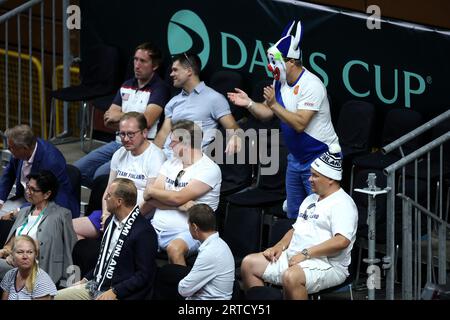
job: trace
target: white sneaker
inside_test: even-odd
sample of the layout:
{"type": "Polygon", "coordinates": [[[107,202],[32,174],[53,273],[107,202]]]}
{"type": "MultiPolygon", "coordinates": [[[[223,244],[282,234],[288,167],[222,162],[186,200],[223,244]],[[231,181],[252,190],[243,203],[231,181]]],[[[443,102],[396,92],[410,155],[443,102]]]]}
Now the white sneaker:
{"type": "Polygon", "coordinates": [[[283,210],[286,214],[288,212],[287,201],[288,200],[284,200],[282,207],[283,210]]]}

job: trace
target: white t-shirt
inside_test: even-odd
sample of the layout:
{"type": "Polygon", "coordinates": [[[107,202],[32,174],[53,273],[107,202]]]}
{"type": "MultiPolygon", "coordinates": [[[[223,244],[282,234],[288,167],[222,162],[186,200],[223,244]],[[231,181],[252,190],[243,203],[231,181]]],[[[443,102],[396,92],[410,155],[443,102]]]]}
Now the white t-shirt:
{"type": "MultiPolygon", "coordinates": [[[[122,86],[120,89],[120,93],[123,98],[122,99],[121,112],[125,113],[133,111],[143,113],[145,112],[148,104],[149,98],[151,94],[151,90],[147,89],[137,90],[134,88],[126,87],[122,86]]],[[[155,137],[159,120],[156,120],[153,126],[149,129],[148,134],[148,139],[152,139],[155,137]]],[[[119,136],[117,136],[115,141],[121,144],[121,140],[119,136]]]]}
{"type": "Polygon", "coordinates": [[[160,149],[151,142],[149,146],[141,155],[135,156],[130,152],[129,152],[123,147],[116,151],[113,156],[111,162],[111,170],[117,173],[117,177],[127,178],[131,180],[135,183],[138,192],[137,199],[137,204],[143,203],[143,195],[147,182],[148,178],[156,178],[161,167],[165,160],[165,156],[161,149],[160,149]]]}
{"type": "Polygon", "coordinates": [[[314,194],[310,195],[304,200],[299,209],[299,215],[293,227],[294,233],[287,251],[288,257],[294,256],[304,249],[309,248],[330,239],[338,233],[351,241],[350,245],[339,254],[333,257],[322,257],[323,261],[327,259],[330,264],[345,271],[352,260],[350,253],[354,243],[356,236],[358,216],[357,208],[352,198],[341,188],[337,191],[322,200],[318,201],[318,195],[314,194]]]}
{"type": "MultiPolygon", "coordinates": [[[[190,166],[183,169],[183,164],[179,158],[173,158],[165,162],[161,168],[160,174],[165,176],[165,190],[173,190],[178,191],[182,189],[192,180],[198,180],[210,186],[211,190],[199,198],[194,200],[197,203],[201,203],[209,205],[213,210],[217,209],[219,203],[221,182],[221,172],[219,166],[215,163],[207,156],[204,153],[202,158],[190,166]],[[177,188],[175,185],[175,180],[182,169],[184,173],[179,179],[177,188]]],[[[162,231],[173,230],[188,230],[187,214],[178,210],[170,210],[156,209],[152,224],[155,228],[162,231]]]]}
{"type": "Polygon", "coordinates": [[[22,235],[27,235],[34,239],[37,239],[37,235],[38,227],[42,221],[42,216],[40,215],[33,215],[29,214],[25,223],[21,226],[16,229],[15,237],[22,235]]]}
{"type": "MultiPolygon", "coordinates": [[[[286,144],[290,153],[303,162],[309,162],[324,152],[326,152],[331,144],[339,144],[338,139],[331,121],[330,108],[325,86],[323,84],[318,77],[303,67],[303,72],[295,84],[291,85],[286,84],[279,87],[281,97],[277,97],[277,101],[289,111],[294,113],[300,110],[309,110],[316,111],[310,122],[303,132],[299,133],[283,122],[282,127],[286,144]]],[[[280,83],[276,83],[277,88],[280,83]]]]}

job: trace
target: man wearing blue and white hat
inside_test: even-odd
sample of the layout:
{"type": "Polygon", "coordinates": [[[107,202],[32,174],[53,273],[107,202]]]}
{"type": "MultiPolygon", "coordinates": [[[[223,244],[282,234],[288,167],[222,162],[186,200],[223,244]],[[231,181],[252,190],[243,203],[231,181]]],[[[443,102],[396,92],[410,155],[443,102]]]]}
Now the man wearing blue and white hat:
{"type": "Polygon", "coordinates": [[[302,25],[298,21],[295,36],[290,34],[295,24],[295,20],[285,28],[280,40],[268,50],[267,54],[269,63],[268,68],[274,75],[274,85],[264,88],[264,103],[253,102],[244,91],[238,89],[234,92],[228,93],[228,97],[235,105],[245,107],[257,118],[263,120],[270,119],[275,115],[280,119],[285,143],[289,152],[286,176],[287,214],[289,218],[295,218],[301,203],[311,192],[311,187],[309,182],[310,166],[313,160],[328,150],[332,144],[338,144],[338,139],[331,121],[330,108],[326,89],[321,80],[302,65],[302,55],[300,44],[302,33],[302,25]]]}
{"type": "MultiPolygon", "coordinates": [[[[331,153],[327,151],[312,162],[310,182],[314,193],[308,196],[300,206],[297,219],[293,226],[277,244],[261,253],[252,254],[244,258],[241,268],[241,274],[245,290],[255,286],[262,286],[266,282],[283,286],[284,295],[286,299],[307,299],[308,295],[344,282],[348,275],[348,267],[351,261],[351,252],[356,236],[358,214],[356,206],[353,200],[340,186],[339,182],[342,177],[342,161],[340,153],[331,153]]],[[[333,151],[340,152],[339,148],[332,146],[333,151]]]]}

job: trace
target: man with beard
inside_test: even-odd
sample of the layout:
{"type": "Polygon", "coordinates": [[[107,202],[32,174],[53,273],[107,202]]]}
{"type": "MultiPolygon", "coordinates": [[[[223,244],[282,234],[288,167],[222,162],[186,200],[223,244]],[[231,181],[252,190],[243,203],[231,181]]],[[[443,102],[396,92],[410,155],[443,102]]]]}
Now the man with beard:
{"type": "MultiPolygon", "coordinates": [[[[137,188],[137,202],[140,207],[141,213],[145,215],[152,211],[152,207],[143,200],[143,194],[146,186],[152,185],[158,175],[159,170],[165,159],[163,152],[150,141],[147,138],[148,129],[145,116],[141,113],[135,112],[130,112],[125,114],[121,117],[118,134],[122,142],[122,147],[114,153],[111,162],[111,170],[109,176],[108,187],[117,176],[129,179],[133,181],[137,188]]],[[[103,226],[104,222],[110,215],[107,209],[105,200],[103,200],[102,211],[95,211],[87,217],[78,218],[74,220],[74,228],[78,238],[95,238],[99,236],[103,226]]],[[[105,190],[104,198],[109,187],[105,190]]]]}
{"type": "MultiPolygon", "coordinates": [[[[136,48],[134,56],[134,69],[135,77],[124,82],[115,97],[110,108],[104,113],[104,120],[105,126],[115,130],[119,130],[119,121],[124,113],[133,111],[143,113],[147,122],[147,138],[151,140],[155,138],[158,123],[164,107],[168,100],[170,95],[169,88],[159,76],[156,72],[162,61],[162,55],[160,50],[156,46],[151,43],[143,43],[136,48]]],[[[120,136],[116,140],[94,150],[74,163],[75,166],[79,168],[82,175],[82,184],[90,188],[94,179],[99,176],[109,174],[111,156],[122,146],[120,136]]]]}

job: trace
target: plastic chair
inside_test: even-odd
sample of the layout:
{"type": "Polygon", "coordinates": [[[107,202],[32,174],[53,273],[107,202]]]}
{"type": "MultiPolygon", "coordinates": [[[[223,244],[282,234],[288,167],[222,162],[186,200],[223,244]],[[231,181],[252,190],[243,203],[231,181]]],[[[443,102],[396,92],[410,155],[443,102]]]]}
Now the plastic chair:
{"type": "Polygon", "coordinates": [[[72,251],[72,256],[74,265],[79,266],[80,270],[80,274],[81,278],[85,276],[90,270],[94,269],[98,258],[101,246],[101,242],[102,238],[101,237],[96,239],[84,239],[77,241],[72,251]]]}
{"type": "Polygon", "coordinates": [[[350,299],[351,300],[353,300],[353,279],[352,275],[351,275],[346,278],[344,282],[338,285],[324,289],[318,292],[309,295],[310,300],[320,300],[326,295],[332,294],[336,294],[338,292],[344,291],[348,291],[350,299]]]}
{"type": "Polygon", "coordinates": [[[86,216],[90,215],[93,211],[102,209],[102,202],[104,193],[107,186],[108,185],[109,175],[102,175],[95,178],[93,182],[89,199],[86,211],[86,216]]]}
{"type": "Polygon", "coordinates": [[[249,157],[251,141],[248,139],[243,139],[240,152],[231,156],[228,156],[224,153],[227,142],[225,138],[226,137],[225,130],[220,126],[220,132],[224,138],[222,146],[223,157],[223,161],[218,161],[218,163],[222,173],[222,180],[220,194],[220,200],[219,205],[216,211],[217,223],[217,228],[219,232],[222,232],[223,228],[226,206],[226,197],[243,190],[244,189],[249,187],[253,182],[253,177],[255,164],[250,163],[250,157],[249,157]],[[244,163],[239,162],[243,154],[245,155],[245,159],[244,163]]]}
{"type": "MultiPolygon", "coordinates": [[[[373,104],[362,101],[352,100],[343,104],[339,114],[336,128],[336,132],[339,138],[339,142],[342,149],[343,157],[343,173],[350,172],[352,160],[357,156],[368,153],[369,149],[369,141],[374,121],[375,109],[373,104]]],[[[349,175],[345,175],[343,185],[348,186],[348,181],[349,175]]]]}
{"type": "MultiPolygon", "coordinates": [[[[393,109],[388,112],[385,119],[382,135],[382,145],[386,145],[396,140],[405,134],[420,126],[422,123],[422,118],[421,114],[415,111],[407,109],[393,109]]],[[[352,164],[350,183],[350,195],[352,195],[354,173],[355,169],[369,169],[371,168],[381,170],[400,159],[400,158],[416,149],[420,143],[420,139],[416,138],[406,143],[401,147],[399,152],[395,151],[385,155],[379,151],[370,154],[357,157],[353,159],[352,164]]]]}
{"type": "MultiPolygon", "coordinates": [[[[251,288],[245,294],[247,300],[283,300],[283,291],[281,286],[268,285],[266,286],[259,286],[251,288]]],[[[292,227],[296,220],[294,219],[278,219],[273,223],[269,237],[268,246],[269,248],[279,242],[283,237],[292,227]]],[[[350,271],[350,275],[342,284],[322,290],[316,293],[309,295],[310,299],[315,300],[320,300],[322,296],[330,293],[334,293],[343,289],[349,289],[350,298],[353,300],[352,287],[353,280],[352,272],[350,271]]],[[[348,269],[352,270],[353,260],[348,269]]]]}
{"type": "Polygon", "coordinates": [[[344,173],[351,172],[352,162],[355,157],[360,156],[369,152],[369,141],[371,132],[373,127],[375,111],[373,104],[362,101],[352,100],[345,103],[341,108],[336,128],[336,132],[339,138],[339,142],[341,146],[343,155],[343,168],[344,176],[341,185],[347,189],[350,183],[350,175],[344,173]]]}
{"type": "Polygon", "coordinates": [[[342,283],[319,291],[315,293],[309,294],[309,299],[314,300],[330,299],[339,300],[346,300],[347,298],[343,299],[344,298],[336,295],[341,292],[348,292],[348,299],[353,300],[353,284],[355,280],[355,276],[354,267],[357,262],[354,258],[356,253],[352,250],[355,248],[352,248],[351,256],[351,262],[348,268],[349,275],[342,283]]]}
{"type": "Polygon", "coordinates": [[[250,96],[255,102],[262,102],[264,101],[263,92],[264,87],[269,86],[273,84],[273,81],[268,79],[266,80],[262,80],[254,84],[250,96]]]}
{"type": "MultiPolygon", "coordinates": [[[[92,146],[92,140],[92,136],[88,136],[88,123],[92,126],[93,118],[93,109],[91,109],[89,120],[88,115],[89,102],[96,98],[113,94],[117,89],[119,85],[119,54],[117,48],[109,46],[103,44],[99,44],[92,47],[87,50],[80,63],[81,83],[78,85],[60,89],[51,92],[52,98],[68,102],[80,101],[82,108],[80,135],[81,142],[83,151],[88,152],[92,146]],[[87,138],[91,140],[91,145],[87,151],[84,144],[87,138]]],[[[52,115],[54,114],[54,103],[52,103],[52,115]]],[[[51,116],[51,122],[55,121],[51,116]]],[[[52,125],[50,130],[53,130],[52,125]]],[[[50,131],[49,136],[52,136],[50,131]]]]}
{"type": "Polygon", "coordinates": [[[251,187],[241,192],[236,193],[226,198],[227,202],[223,234],[223,238],[229,246],[235,258],[236,266],[239,266],[243,258],[248,254],[260,251],[263,243],[263,229],[266,215],[270,217],[269,230],[272,223],[274,215],[280,214],[284,216],[281,206],[286,197],[285,192],[285,175],[287,163],[287,151],[284,145],[280,142],[279,146],[278,171],[273,175],[266,175],[260,174],[266,165],[259,164],[258,168],[258,180],[255,187],[251,187]]]}
{"type": "MultiPolygon", "coordinates": [[[[77,106],[80,104],[76,102],[72,102],[69,106],[70,114],[69,112],[70,121],[68,121],[68,125],[71,127],[73,135],[80,135],[79,128],[77,121],[77,106]]],[[[55,135],[63,134],[61,127],[65,126],[64,125],[64,120],[61,116],[61,112],[63,107],[63,102],[59,100],[54,101],[55,105],[55,135]]],[[[52,80],[52,90],[57,90],[63,88],[63,83],[64,65],[60,63],[55,69],[53,73],[52,80]]],[[[80,85],[80,70],[78,66],[70,66],[70,81],[71,85],[80,85]]]]}
{"type": "MultiPolygon", "coordinates": [[[[208,83],[209,86],[226,97],[228,92],[234,91],[234,88],[243,88],[243,79],[240,73],[230,70],[220,70],[212,74],[208,83]]],[[[242,118],[246,115],[246,110],[240,107],[236,107],[234,104],[230,103],[231,112],[237,121],[242,118]]]]}

